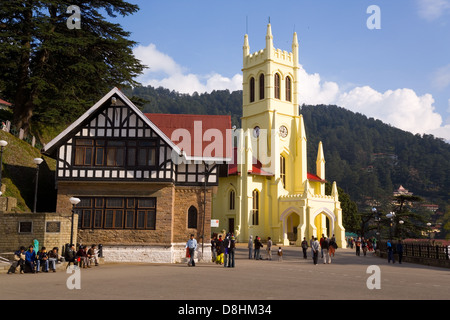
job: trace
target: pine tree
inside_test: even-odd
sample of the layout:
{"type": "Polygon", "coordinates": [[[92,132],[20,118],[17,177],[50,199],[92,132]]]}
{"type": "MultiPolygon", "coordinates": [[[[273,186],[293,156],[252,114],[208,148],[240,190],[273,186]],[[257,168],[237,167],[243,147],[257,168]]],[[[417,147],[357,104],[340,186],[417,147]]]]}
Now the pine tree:
{"type": "Polygon", "coordinates": [[[116,15],[127,16],[137,12],[139,7],[121,0],[72,1],[52,0],[9,0],[0,2],[0,90],[5,98],[14,103],[14,123],[18,128],[29,129],[31,117],[35,115],[40,121],[52,122],[69,121],[80,114],[113,86],[124,87],[138,84],[132,79],[143,71],[144,67],[133,55],[132,48],[136,43],[128,39],[129,32],[124,31],[120,25],[107,21],[100,12],[105,11],[110,18],[116,15]],[[80,28],[69,28],[68,21],[74,12],[66,10],[72,5],[79,7],[81,20],[80,28]]]}

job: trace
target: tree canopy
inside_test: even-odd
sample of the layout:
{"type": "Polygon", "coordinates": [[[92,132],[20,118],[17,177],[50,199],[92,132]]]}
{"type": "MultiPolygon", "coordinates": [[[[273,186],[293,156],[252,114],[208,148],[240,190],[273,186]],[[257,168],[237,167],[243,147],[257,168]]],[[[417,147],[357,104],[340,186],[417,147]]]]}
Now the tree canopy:
{"type": "Polygon", "coordinates": [[[114,86],[123,87],[137,85],[134,79],[145,67],[133,56],[132,48],[136,43],[128,39],[129,33],[118,24],[107,21],[104,15],[111,17],[118,15],[127,16],[138,11],[138,6],[121,0],[103,0],[91,1],[73,0],[69,1],[55,0],[9,0],[0,2],[0,89],[3,97],[14,103],[14,123],[18,128],[29,129],[31,117],[49,123],[68,122],[77,117],[114,86]],[[69,28],[67,21],[73,13],[67,10],[70,5],[76,5],[80,10],[81,28],[69,28]]]}

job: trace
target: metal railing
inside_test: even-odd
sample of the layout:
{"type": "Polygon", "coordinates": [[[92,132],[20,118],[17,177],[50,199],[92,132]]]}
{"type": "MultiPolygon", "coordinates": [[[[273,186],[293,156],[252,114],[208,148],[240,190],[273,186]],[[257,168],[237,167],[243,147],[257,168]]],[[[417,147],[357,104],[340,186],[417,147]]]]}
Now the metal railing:
{"type": "MultiPolygon", "coordinates": [[[[427,242],[415,242],[403,241],[403,256],[405,257],[422,258],[442,260],[450,260],[450,245],[434,244],[427,242]]],[[[387,252],[387,241],[378,241],[378,248],[383,252],[387,252]]],[[[394,240],[392,242],[394,253],[397,253],[397,245],[398,241],[394,240]]]]}

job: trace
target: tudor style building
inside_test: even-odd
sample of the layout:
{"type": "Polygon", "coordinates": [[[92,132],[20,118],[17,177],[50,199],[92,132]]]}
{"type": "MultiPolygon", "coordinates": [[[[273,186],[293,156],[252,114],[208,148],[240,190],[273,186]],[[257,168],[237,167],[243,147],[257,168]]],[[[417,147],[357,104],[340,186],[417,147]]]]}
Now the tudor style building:
{"type": "MultiPolygon", "coordinates": [[[[227,144],[210,142],[214,136],[215,141],[226,141],[231,129],[231,120],[229,116],[143,114],[119,89],[114,88],[72,124],[45,146],[43,153],[56,159],[57,212],[68,212],[72,210],[69,197],[78,197],[82,201],[74,208],[78,214],[78,230],[75,238],[77,242],[85,244],[102,243],[105,260],[121,261],[178,262],[185,256],[184,245],[190,233],[194,233],[201,245],[203,234],[205,243],[209,243],[212,187],[218,185],[219,165],[230,160],[227,144]]],[[[209,248],[204,250],[205,258],[211,254],[209,248]]]]}

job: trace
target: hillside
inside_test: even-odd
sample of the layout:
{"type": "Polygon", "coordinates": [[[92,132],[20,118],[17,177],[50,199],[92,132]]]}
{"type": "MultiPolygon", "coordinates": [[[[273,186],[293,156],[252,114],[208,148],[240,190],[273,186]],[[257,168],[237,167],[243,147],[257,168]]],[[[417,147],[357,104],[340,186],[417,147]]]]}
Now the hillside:
{"type": "Polygon", "coordinates": [[[33,210],[34,202],[36,167],[33,161],[34,158],[40,157],[45,160],[40,164],[38,187],[38,191],[37,212],[54,212],[56,204],[56,194],[54,182],[55,160],[41,155],[38,149],[8,133],[0,130],[0,140],[5,140],[9,144],[4,148],[3,157],[3,161],[2,184],[6,185],[6,190],[4,196],[13,197],[17,199],[17,212],[30,212],[33,210]]]}
{"type": "MultiPolygon", "coordinates": [[[[317,148],[319,141],[323,141],[326,163],[326,175],[328,180],[335,181],[363,208],[366,198],[382,199],[391,195],[401,184],[415,194],[426,198],[431,202],[439,204],[442,211],[450,201],[450,144],[430,135],[415,135],[393,127],[375,119],[335,106],[319,106],[302,106],[300,111],[304,118],[308,141],[308,155],[309,171],[314,172],[317,148]]],[[[140,104],[143,112],[169,113],[231,114],[233,124],[240,128],[240,122],[242,103],[242,91],[229,92],[228,90],[214,91],[210,94],[196,94],[192,95],[182,94],[162,88],[147,86],[124,91],[136,103],[140,104]]]]}

